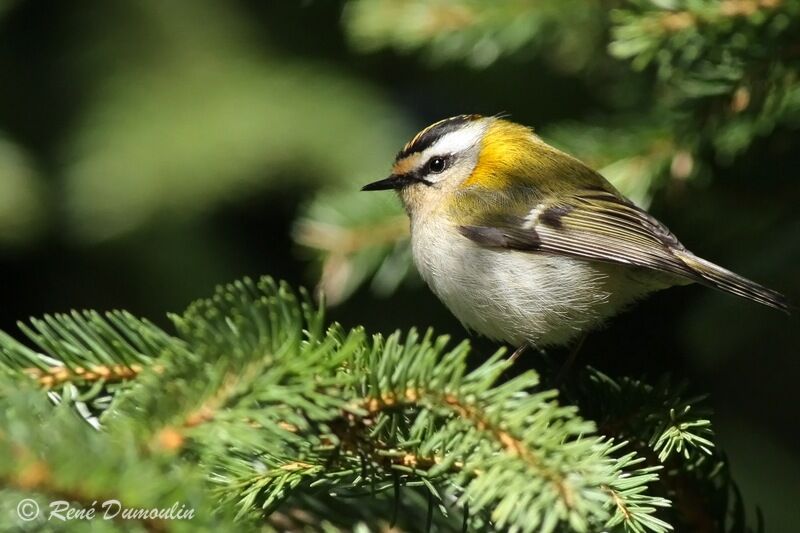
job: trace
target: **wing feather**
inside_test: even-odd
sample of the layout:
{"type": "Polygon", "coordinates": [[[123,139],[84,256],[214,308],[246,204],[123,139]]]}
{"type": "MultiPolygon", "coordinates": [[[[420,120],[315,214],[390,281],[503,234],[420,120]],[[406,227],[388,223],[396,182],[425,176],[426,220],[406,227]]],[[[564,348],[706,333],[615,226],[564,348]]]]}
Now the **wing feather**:
{"type": "Polygon", "coordinates": [[[665,226],[646,212],[618,195],[614,190],[586,189],[555,201],[542,200],[524,216],[506,217],[491,216],[486,218],[487,223],[461,226],[461,233],[481,245],[533,252],[544,252],[651,269],[685,278],[783,310],[788,310],[786,299],[780,294],[697,257],[687,250],[665,226]]]}
{"type": "Polygon", "coordinates": [[[592,260],[611,262],[656,269],[696,279],[696,274],[680,259],[674,255],[671,250],[686,250],[668,229],[644,211],[610,191],[589,190],[580,192],[552,203],[545,200],[534,208],[527,216],[507,220],[492,232],[494,244],[485,241],[483,245],[496,246],[501,233],[505,239],[504,247],[555,253],[574,256],[592,260]],[[548,214],[553,212],[558,213],[557,217],[548,214]]]}

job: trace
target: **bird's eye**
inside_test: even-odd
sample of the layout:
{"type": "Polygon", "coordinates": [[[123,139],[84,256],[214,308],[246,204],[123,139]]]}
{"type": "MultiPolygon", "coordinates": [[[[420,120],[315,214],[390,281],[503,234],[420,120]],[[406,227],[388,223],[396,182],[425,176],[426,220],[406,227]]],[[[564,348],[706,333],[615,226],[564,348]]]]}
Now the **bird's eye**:
{"type": "Polygon", "coordinates": [[[427,169],[429,173],[441,173],[446,169],[447,165],[447,159],[443,157],[433,157],[428,161],[427,165],[427,169]]]}

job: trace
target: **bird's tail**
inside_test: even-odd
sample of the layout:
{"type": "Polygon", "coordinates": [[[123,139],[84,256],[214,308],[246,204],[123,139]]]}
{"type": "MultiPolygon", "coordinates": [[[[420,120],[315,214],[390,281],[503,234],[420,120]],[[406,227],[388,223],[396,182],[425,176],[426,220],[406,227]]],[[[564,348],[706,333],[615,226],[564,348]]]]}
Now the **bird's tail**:
{"type": "Polygon", "coordinates": [[[739,275],[694,255],[687,251],[675,253],[698,277],[697,281],[711,287],[742,297],[746,298],[767,306],[789,313],[790,305],[786,297],[780,293],[762,286],[739,275]]]}

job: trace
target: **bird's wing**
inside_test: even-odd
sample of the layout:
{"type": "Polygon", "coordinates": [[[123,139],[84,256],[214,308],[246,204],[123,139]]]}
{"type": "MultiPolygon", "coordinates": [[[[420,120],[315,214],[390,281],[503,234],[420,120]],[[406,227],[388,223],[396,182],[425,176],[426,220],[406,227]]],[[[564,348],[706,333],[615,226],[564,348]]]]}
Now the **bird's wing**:
{"type": "Polygon", "coordinates": [[[587,187],[576,191],[566,197],[555,199],[541,198],[526,214],[508,217],[488,216],[475,218],[471,223],[458,226],[461,234],[482,246],[520,250],[530,252],[543,252],[651,269],[679,276],[783,310],[787,310],[786,297],[691,254],[666,227],[650,215],[623,198],[611,189],[587,187]]]}
{"type": "Polygon", "coordinates": [[[493,223],[483,225],[479,218],[475,224],[462,225],[459,229],[463,235],[484,246],[554,253],[588,259],[649,268],[695,278],[695,274],[672,252],[685,250],[675,236],[663,225],[644,211],[610,191],[599,189],[582,190],[556,200],[543,199],[522,216],[507,217],[503,220],[493,216],[485,217],[493,223]]]}

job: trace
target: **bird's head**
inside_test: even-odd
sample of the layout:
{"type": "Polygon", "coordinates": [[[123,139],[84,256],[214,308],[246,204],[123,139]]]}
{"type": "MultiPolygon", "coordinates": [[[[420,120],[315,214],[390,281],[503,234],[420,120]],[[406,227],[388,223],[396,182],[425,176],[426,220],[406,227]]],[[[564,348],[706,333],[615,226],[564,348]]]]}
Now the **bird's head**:
{"type": "Polygon", "coordinates": [[[435,123],[422,130],[397,154],[390,177],[367,185],[361,189],[367,191],[396,189],[411,216],[422,210],[435,209],[459,198],[462,192],[470,191],[479,193],[498,192],[513,186],[516,181],[530,174],[530,157],[539,146],[546,147],[527,127],[496,117],[486,117],[478,115],[459,115],[435,123]]]}

